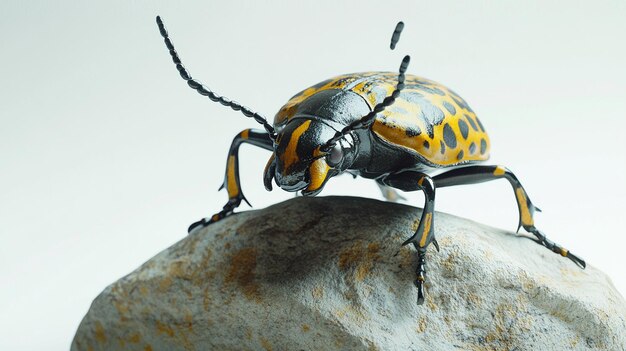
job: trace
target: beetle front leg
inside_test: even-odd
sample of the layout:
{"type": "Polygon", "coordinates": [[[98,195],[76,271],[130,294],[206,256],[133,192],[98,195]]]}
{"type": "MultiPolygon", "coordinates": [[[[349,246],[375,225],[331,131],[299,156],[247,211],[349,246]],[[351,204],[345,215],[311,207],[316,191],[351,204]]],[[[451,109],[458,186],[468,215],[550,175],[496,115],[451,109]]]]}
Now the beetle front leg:
{"type": "Polygon", "coordinates": [[[417,304],[423,304],[424,300],[424,283],[426,279],[426,260],[425,256],[428,246],[431,242],[435,244],[438,251],[439,248],[434,235],[434,218],[435,186],[434,182],[428,175],[415,171],[402,171],[397,173],[391,174],[381,179],[381,183],[385,185],[405,191],[409,191],[422,190],[425,195],[425,203],[417,230],[412,237],[406,240],[402,245],[413,244],[417,251],[417,255],[416,280],[415,282],[418,292],[417,304]]]}
{"type": "Polygon", "coordinates": [[[535,227],[534,220],[534,212],[540,210],[532,204],[525,190],[515,175],[509,170],[502,166],[477,166],[465,166],[442,173],[433,178],[437,187],[443,187],[456,185],[473,184],[504,178],[510,183],[513,188],[518,205],[519,215],[518,231],[521,226],[527,231],[537,237],[539,243],[554,252],[570,259],[581,268],[586,268],[586,262],[564,248],[547,239],[544,233],[540,231],[535,227]]]}
{"type": "Polygon", "coordinates": [[[219,190],[226,188],[229,199],[223,209],[210,217],[204,218],[190,225],[188,232],[190,232],[197,227],[201,226],[205,226],[218,221],[234,213],[234,211],[240,204],[242,200],[249,204],[243,193],[240,185],[239,172],[238,155],[240,144],[247,143],[269,150],[273,150],[273,142],[267,132],[253,129],[245,129],[234,138],[229,150],[224,181],[219,190]]]}

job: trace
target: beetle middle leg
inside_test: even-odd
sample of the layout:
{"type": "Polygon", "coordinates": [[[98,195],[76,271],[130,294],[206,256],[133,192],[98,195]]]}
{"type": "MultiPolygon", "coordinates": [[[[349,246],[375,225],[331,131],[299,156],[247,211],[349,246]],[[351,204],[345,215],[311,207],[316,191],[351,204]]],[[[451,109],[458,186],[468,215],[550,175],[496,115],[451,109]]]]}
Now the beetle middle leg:
{"type": "Polygon", "coordinates": [[[389,186],[379,183],[381,182],[376,182],[383,196],[387,201],[394,202],[398,202],[401,200],[406,200],[406,198],[401,195],[393,188],[389,186]]]}
{"type": "Polygon", "coordinates": [[[537,237],[537,242],[554,252],[568,258],[582,268],[586,266],[586,262],[573,254],[568,250],[553,242],[546,238],[545,234],[536,228],[534,224],[534,211],[541,211],[532,204],[526,192],[517,178],[511,171],[502,166],[486,166],[477,165],[461,167],[436,175],[433,179],[437,187],[480,183],[503,178],[509,181],[514,191],[518,205],[519,215],[518,231],[521,226],[527,231],[537,237]]]}
{"type": "Polygon", "coordinates": [[[254,129],[246,129],[235,136],[229,150],[224,181],[220,189],[224,188],[228,191],[229,200],[221,211],[208,218],[204,218],[190,225],[188,232],[190,232],[198,226],[206,226],[222,219],[227,216],[233,214],[234,209],[238,207],[242,200],[250,205],[241,190],[239,175],[238,155],[240,144],[247,143],[272,151],[273,149],[273,142],[267,132],[254,129]]]}
{"type": "Polygon", "coordinates": [[[382,184],[405,191],[409,191],[422,190],[425,195],[425,203],[417,230],[412,237],[406,240],[402,245],[413,244],[417,251],[417,261],[416,274],[417,278],[415,282],[418,292],[417,304],[423,304],[424,300],[424,285],[426,273],[426,261],[425,256],[427,248],[430,243],[433,242],[438,250],[439,248],[434,236],[434,220],[435,184],[429,176],[420,172],[410,170],[406,170],[388,175],[380,180],[382,184]]]}

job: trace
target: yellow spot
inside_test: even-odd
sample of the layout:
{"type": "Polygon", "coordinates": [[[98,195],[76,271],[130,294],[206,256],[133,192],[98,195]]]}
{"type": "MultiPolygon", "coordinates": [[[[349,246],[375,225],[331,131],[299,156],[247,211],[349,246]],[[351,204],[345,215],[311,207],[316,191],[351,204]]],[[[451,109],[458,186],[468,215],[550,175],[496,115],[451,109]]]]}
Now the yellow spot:
{"type": "Polygon", "coordinates": [[[422,186],[423,182],[425,177],[423,175],[418,181],[418,185],[421,186],[422,186]]]}
{"type": "Polygon", "coordinates": [[[212,217],[212,220],[215,221],[219,220],[219,218],[218,214],[214,214],[212,217]]]}
{"type": "Polygon", "coordinates": [[[301,327],[302,331],[304,332],[308,332],[310,330],[310,326],[306,324],[302,324],[301,327]]]}
{"type": "Polygon", "coordinates": [[[494,171],[493,174],[493,175],[497,176],[501,176],[505,174],[506,170],[503,166],[497,166],[494,171]]]}
{"type": "Polygon", "coordinates": [[[568,252],[568,250],[564,248],[561,248],[561,250],[560,254],[565,257],[567,256],[568,252]]]}
{"type": "Polygon", "coordinates": [[[314,150],[313,155],[314,159],[315,158],[326,155],[326,153],[322,152],[320,149],[320,147],[318,147],[314,150]]]}
{"type": "Polygon", "coordinates": [[[308,191],[314,191],[319,189],[323,184],[326,179],[326,177],[330,168],[326,162],[324,158],[319,158],[314,161],[309,168],[310,183],[306,189],[308,191]]]}
{"type": "Polygon", "coordinates": [[[236,179],[236,156],[232,155],[228,157],[227,170],[227,191],[230,199],[236,197],[239,193],[239,188],[236,179]]]}
{"type": "Polygon", "coordinates": [[[300,138],[305,131],[310,127],[311,120],[307,120],[295,129],[291,136],[287,146],[282,156],[283,166],[285,172],[292,165],[298,162],[299,158],[296,149],[300,138]]]}
{"type": "Polygon", "coordinates": [[[522,224],[526,226],[530,226],[535,225],[531,214],[527,204],[527,200],[526,195],[523,188],[519,187],[515,189],[516,195],[520,210],[522,224]]]}
{"type": "Polygon", "coordinates": [[[427,213],[424,219],[425,223],[424,222],[424,228],[422,236],[419,243],[420,247],[424,247],[426,245],[426,241],[431,228],[432,217],[432,213],[427,213]]]}
{"type": "Polygon", "coordinates": [[[249,131],[251,130],[247,129],[243,131],[242,131],[240,135],[242,139],[247,140],[249,137],[249,131]]]}
{"type": "Polygon", "coordinates": [[[152,349],[151,345],[147,344],[149,345],[147,345],[144,347],[144,351],[153,351],[153,347],[152,349]]]}

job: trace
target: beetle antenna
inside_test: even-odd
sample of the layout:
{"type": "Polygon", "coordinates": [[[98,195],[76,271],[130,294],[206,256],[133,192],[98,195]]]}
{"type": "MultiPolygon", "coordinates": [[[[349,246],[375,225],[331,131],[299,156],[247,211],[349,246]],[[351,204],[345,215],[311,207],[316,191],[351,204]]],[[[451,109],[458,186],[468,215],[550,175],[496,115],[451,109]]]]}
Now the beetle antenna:
{"type": "Polygon", "coordinates": [[[404,90],[405,73],[408,68],[410,61],[410,56],[406,55],[403,59],[400,66],[399,71],[398,79],[395,90],[380,103],[375,106],[372,111],[358,120],[351,123],[340,131],[339,131],[320,149],[323,151],[328,151],[334,147],[337,141],[354,129],[362,129],[369,128],[373,123],[377,114],[381,112],[387,107],[393,104],[400,93],[403,88],[404,90]]]}
{"type": "Polygon", "coordinates": [[[401,33],[404,28],[404,24],[402,21],[398,22],[392,35],[390,46],[390,50],[394,50],[400,38],[401,33]]]}
{"type": "Polygon", "coordinates": [[[197,80],[193,79],[189,73],[182,64],[177,52],[176,52],[174,47],[163,22],[159,16],[157,16],[156,21],[161,35],[164,39],[165,44],[168,49],[174,63],[182,78],[186,81],[188,85],[202,95],[210,98],[213,102],[217,102],[234,110],[243,113],[246,117],[253,118],[257,123],[262,124],[272,140],[276,139],[276,132],[272,125],[268,123],[266,118],[259,114],[242,105],[223,96],[217,94],[201,83],[197,80]]]}

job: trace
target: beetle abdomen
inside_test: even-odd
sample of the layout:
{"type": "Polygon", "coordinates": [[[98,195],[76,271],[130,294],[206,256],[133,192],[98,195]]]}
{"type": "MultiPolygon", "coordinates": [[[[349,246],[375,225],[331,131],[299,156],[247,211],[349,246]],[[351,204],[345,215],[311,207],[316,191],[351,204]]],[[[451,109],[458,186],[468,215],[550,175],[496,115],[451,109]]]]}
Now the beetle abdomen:
{"type": "MultiPolygon", "coordinates": [[[[374,134],[388,144],[417,155],[432,166],[444,167],[464,163],[469,163],[488,159],[490,145],[489,138],[482,125],[472,110],[463,99],[451,90],[435,82],[412,75],[407,75],[404,88],[395,103],[379,114],[371,128],[374,134]]],[[[275,117],[275,124],[281,124],[298,113],[299,106],[310,97],[319,92],[330,89],[336,89],[353,91],[362,97],[371,109],[393,91],[397,82],[397,73],[385,72],[366,72],[339,76],[319,83],[295,95],[281,109],[275,117]]]]}

